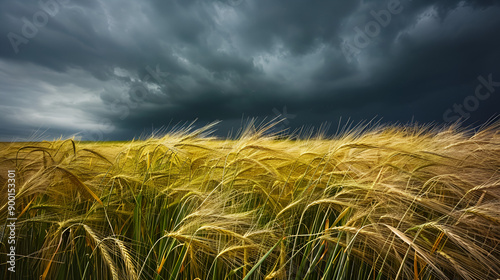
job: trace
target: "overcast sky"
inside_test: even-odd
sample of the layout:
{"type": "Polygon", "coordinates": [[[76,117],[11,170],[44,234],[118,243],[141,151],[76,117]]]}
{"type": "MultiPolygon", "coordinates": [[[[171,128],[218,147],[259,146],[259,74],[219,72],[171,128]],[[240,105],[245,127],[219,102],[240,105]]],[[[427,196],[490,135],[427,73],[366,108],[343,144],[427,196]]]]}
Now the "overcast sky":
{"type": "Polygon", "coordinates": [[[481,124],[497,113],[500,102],[500,5],[498,1],[402,1],[238,0],[84,0],[23,0],[0,0],[0,141],[24,140],[29,138],[46,139],[75,135],[88,140],[121,140],[133,138],[160,128],[196,120],[199,125],[221,119],[218,133],[223,134],[251,117],[270,120],[280,115],[284,119],[281,128],[319,125],[326,122],[334,127],[350,118],[354,122],[375,119],[388,122],[444,123],[467,117],[467,123],[481,124]]]}

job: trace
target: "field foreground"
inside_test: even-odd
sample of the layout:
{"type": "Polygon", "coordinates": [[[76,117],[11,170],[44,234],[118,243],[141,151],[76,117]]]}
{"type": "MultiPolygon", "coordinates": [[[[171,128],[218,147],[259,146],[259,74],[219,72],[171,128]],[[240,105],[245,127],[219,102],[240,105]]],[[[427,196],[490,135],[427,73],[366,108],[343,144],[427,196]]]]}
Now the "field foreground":
{"type": "Polygon", "coordinates": [[[210,127],[195,131],[175,132],[160,138],[120,143],[91,143],[72,140],[30,143],[0,143],[0,279],[307,279],[500,279],[500,122],[473,133],[452,127],[441,130],[417,127],[390,127],[348,132],[334,140],[317,137],[298,139],[270,136],[265,128],[245,131],[237,140],[222,140],[208,137],[205,133],[210,127]],[[8,271],[9,249],[8,170],[15,170],[15,255],[15,273],[8,271]]]}

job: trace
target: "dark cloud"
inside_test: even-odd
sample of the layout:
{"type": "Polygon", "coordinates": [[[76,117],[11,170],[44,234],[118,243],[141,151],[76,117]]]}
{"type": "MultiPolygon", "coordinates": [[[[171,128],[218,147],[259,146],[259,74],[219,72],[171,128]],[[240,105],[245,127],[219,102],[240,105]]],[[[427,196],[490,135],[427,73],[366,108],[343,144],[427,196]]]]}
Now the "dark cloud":
{"type": "Polygon", "coordinates": [[[496,34],[500,27],[500,3],[496,1],[412,1],[408,0],[366,1],[337,1],[191,0],[187,1],[63,0],[21,1],[5,0],[0,2],[0,87],[0,140],[24,139],[28,137],[43,138],[78,135],[85,139],[127,139],[161,127],[198,119],[198,125],[221,119],[220,132],[222,136],[245,117],[272,119],[281,114],[288,117],[285,127],[318,126],[323,122],[337,123],[340,118],[358,121],[378,118],[390,122],[445,122],[460,116],[468,117],[468,123],[482,123],[498,112],[500,69],[500,39],[496,34]]]}

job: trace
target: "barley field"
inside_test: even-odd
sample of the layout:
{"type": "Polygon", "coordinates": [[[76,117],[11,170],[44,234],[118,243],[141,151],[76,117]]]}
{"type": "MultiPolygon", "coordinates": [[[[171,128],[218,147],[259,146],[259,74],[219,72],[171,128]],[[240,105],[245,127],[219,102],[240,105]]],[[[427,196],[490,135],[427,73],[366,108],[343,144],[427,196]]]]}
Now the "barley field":
{"type": "Polygon", "coordinates": [[[211,137],[212,124],[197,130],[187,128],[171,132],[163,136],[126,142],[82,142],[71,139],[42,142],[0,144],[0,200],[1,236],[0,279],[191,279],[500,279],[500,121],[474,130],[457,127],[399,126],[360,127],[344,131],[334,138],[314,134],[303,136],[271,133],[273,124],[257,125],[251,124],[232,140],[211,137]],[[16,248],[15,273],[8,271],[8,170],[16,170],[15,216],[16,220],[15,242],[16,248]]]}

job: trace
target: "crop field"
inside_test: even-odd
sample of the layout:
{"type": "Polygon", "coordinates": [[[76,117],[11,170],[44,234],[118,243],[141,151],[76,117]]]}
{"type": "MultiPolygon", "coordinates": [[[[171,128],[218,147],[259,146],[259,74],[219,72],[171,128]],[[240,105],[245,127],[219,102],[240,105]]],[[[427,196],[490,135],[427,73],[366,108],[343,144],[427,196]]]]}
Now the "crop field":
{"type": "Polygon", "coordinates": [[[251,124],[234,139],[210,137],[211,125],[197,130],[178,130],[161,137],[125,142],[81,142],[71,139],[46,142],[0,143],[0,279],[222,279],[500,279],[500,122],[474,130],[451,127],[388,126],[347,130],[334,137],[325,137],[320,134],[301,137],[270,133],[272,124],[255,127],[251,124]],[[9,202],[10,176],[15,171],[15,205],[9,202]],[[10,262],[11,233],[15,242],[15,262],[10,262]],[[9,218],[15,217],[15,231],[11,231],[9,218]],[[15,273],[8,270],[15,263],[15,273]]]}

